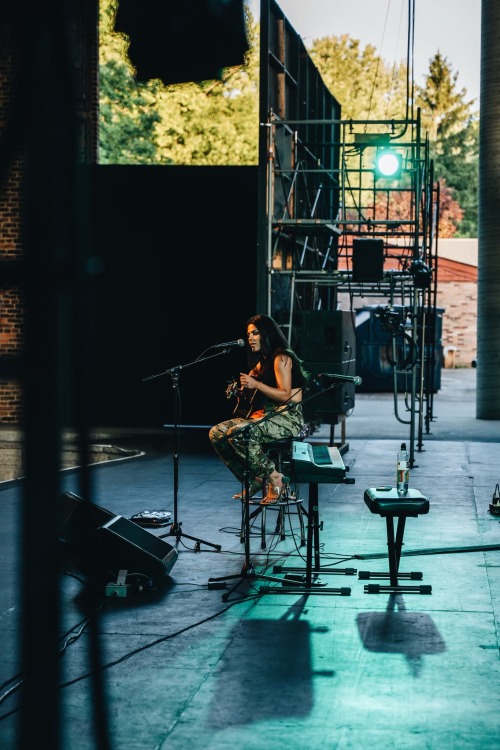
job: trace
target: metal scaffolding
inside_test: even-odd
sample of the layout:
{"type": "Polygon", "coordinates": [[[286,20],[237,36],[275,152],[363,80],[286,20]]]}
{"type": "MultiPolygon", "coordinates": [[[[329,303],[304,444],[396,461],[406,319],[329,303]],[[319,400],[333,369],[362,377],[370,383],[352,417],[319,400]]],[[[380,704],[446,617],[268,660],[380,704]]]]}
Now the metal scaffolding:
{"type": "MultiPolygon", "coordinates": [[[[354,320],[354,299],[377,301],[374,312],[388,336],[387,358],[393,368],[395,417],[410,427],[411,462],[415,441],[420,449],[424,430],[428,431],[432,416],[436,357],[441,357],[436,336],[437,228],[439,188],[435,183],[428,141],[422,134],[419,111],[414,119],[386,120],[341,120],[339,104],[326,88],[302,44],[275,3],[270,1],[267,15],[261,16],[261,111],[259,241],[261,306],[278,321],[300,354],[304,314],[313,311],[351,310],[354,320]],[[380,156],[390,154],[396,159],[398,169],[394,176],[381,175],[376,164],[380,156]],[[397,394],[403,392],[404,415],[397,394]]],[[[342,408],[335,408],[329,421],[337,423],[345,418],[342,408]]],[[[353,366],[353,357],[336,357],[338,367],[353,366]]]]}

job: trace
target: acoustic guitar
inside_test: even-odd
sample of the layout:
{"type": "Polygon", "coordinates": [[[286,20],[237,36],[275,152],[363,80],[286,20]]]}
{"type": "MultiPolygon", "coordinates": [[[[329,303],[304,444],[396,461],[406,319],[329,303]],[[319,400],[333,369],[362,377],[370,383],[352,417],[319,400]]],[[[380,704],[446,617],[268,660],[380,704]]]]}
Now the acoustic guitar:
{"type": "Polygon", "coordinates": [[[237,400],[235,407],[233,411],[233,416],[242,417],[240,418],[248,419],[253,410],[253,401],[257,392],[256,388],[252,390],[241,388],[236,380],[229,381],[225,392],[227,399],[236,398],[237,400]]]}

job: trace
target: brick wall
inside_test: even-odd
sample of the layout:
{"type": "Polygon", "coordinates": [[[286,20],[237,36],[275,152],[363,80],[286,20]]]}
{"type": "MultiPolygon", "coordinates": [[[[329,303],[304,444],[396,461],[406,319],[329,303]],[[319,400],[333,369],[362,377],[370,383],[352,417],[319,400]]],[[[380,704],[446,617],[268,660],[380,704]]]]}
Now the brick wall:
{"type": "MultiPolygon", "coordinates": [[[[476,358],[477,348],[477,283],[473,281],[440,281],[437,288],[437,294],[436,307],[444,310],[442,320],[442,345],[444,354],[449,347],[453,347],[453,355],[442,361],[443,366],[470,367],[472,360],[476,358]]],[[[353,302],[354,308],[358,310],[364,307],[379,306],[385,306],[389,303],[385,297],[356,297],[353,302]]],[[[349,295],[339,293],[339,302],[343,310],[349,308],[349,295]]]]}
{"type": "Polygon", "coordinates": [[[472,361],[477,358],[477,239],[458,240],[448,239],[440,242],[437,283],[437,307],[444,307],[442,342],[445,353],[451,347],[450,356],[444,358],[445,366],[470,367],[472,361]]]}
{"type": "MultiPolygon", "coordinates": [[[[98,0],[85,0],[76,6],[78,14],[73,27],[74,58],[78,97],[76,104],[78,128],[78,157],[81,163],[96,163],[98,144],[98,0]]],[[[11,378],[12,370],[9,360],[17,358],[23,347],[24,326],[23,313],[23,287],[4,281],[0,287],[0,355],[2,359],[0,374],[0,424],[21,424],[23,415],[21,390],[18,383],[11,378]]],[[[4,148],[9,133],[12,141],[21,131],[20,122],[14,122],[16,110],[16,100],[28,95],[19,88],[20,57],[24,42],[21,31],[25,26],[23,14],[11,4],[3,13],[0,28],[0,139],[4,148]]],[[[24,163],[20,157],[24,143],[13,143],[8,166],[0,177],[0,262],[21,260],[23,252],[21,228],[22,220],[21,199],[24,163]]]]}
{"type": "MultiPolygon", "coordinates": [[[[1,174],[0,207],[0,261],[14,261],[22,256],[20,199],[22,174],[22,161],[13,153],[5,175],[1,174]]],[[[17,53],[20,46],[15,32],[16,26],[15,16],[2,18],[0,37],[0,136],[4,144],[7,128],[12,119],[16,92],[18,65],[17,53]]],[[[6,363],[2,375],[6,370],[9,359],[14,357],[22,350],[22,339],[23,323],[20,286],[4,282],[0,288],[0,355],[6,363]]],[[[0,381],[0,423],[11,424],[18,423],[22,412],[21,403],[21,390],[16,382],[6,380],[4,376],[0,381]]]]}
{"type": "Polygon", "coordinates": [[[456,347],[455,356],[455,366],[462,367],[470,367],[472,360],[476,358],[477,352],[477,282],[447,282],[438,283],[437,294],[437,306],[446,309],[443,315],[442,338],[443,350],[450,346],[456,347]]]}

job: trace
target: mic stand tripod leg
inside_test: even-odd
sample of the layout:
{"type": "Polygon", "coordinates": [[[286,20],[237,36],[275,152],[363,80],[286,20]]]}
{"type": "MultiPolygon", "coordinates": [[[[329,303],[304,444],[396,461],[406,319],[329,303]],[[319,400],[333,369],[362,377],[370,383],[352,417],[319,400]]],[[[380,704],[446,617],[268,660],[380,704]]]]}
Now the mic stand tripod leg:
{"type": "Polygon", "coordinates": [[[221,588],[216,584],[229,580],[238,580],[227,592],[222,595],[222,601],[227,601],[229,597],[240,585],[244,580],[254,580],[256,577],[255,569],[249,558],[249,497],[250,485],[248,468],[246,468],[243,486],[243,494],[242,501],[244,504],[243,514],[244,518],[243,524],[244,528],[245,560],[240,573],[219,577],[212,577],[208,579],[208,588],[221,588]]]}
{"type": "Polygon", "coordinates": [[[160,538],[164,538],[170,536],[175,536],[177,543],[181,538],[181,537],[189,539],[196,542],[194,546],[195,551],[200,551],[200,545],[203,544],[212,547],[218,551],[222,550],[221,549],[221,545],[205,541],[197,537],[191,536],[181,531],[182,523],[174,523],[170,526],[170,531],[166,534],[158,536],[160,538]]]}
{"type": "Polygon", "coordinates": [[[182,523],[178,521],[178,502],[179,468],[179,448],[180,444],[179,433],[179,423],[180,419],[179,412],[179,404],[180,400],[179,389],[179,368],[172,368],[170,372],[172,379],[174,394],[174,446],[173,459],[174,469],[173,473],[174,479],[174,517],[173,522],[168,533],[160,536],[161,539],[170,536],[175,536],[178,543],[182,536],[195,542],[195,551],[199,551],[202,544],[212,547],[218,551],[221,551],[221,545],[208,542],[196,537],[185,534],[182,530],[182,523]]]}

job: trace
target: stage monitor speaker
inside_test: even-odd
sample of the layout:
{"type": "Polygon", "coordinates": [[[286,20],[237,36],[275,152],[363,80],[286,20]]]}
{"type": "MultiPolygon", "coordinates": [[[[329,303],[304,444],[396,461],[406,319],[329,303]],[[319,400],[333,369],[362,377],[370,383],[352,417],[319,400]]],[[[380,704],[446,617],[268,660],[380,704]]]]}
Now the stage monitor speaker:
{"type": "Polygon", "coordinates": [[[92,533],[100,526],[113,519],[115,514],[71,492],[65,492],[60,497],[59,507],[58,536],[77,550],[81,552],[88,546],[92,533]]]}
{"type": "Polygon", "coordinates": [[[92,564],[108,574],[111,578],[116,578],[120,570],[126,570],[129,576],[140,576],[150,580],[154,583],[160,582],[170,571],[177,560],[178,554],[177,550],[166,542],[140,526],[121,516],[117,516],[95,530],[91,536],[89,550],[91,557],[92,564]]]}
{"type": "Polygon", "coordinates": [[[383,280],[384,252],[384,239],[356,238],[353,242],[352,275],[353,282],[374,282],[383,280]]]}
{"type": "Polygon", "coordinates": [[[79,565],[89,574],[97,577],[116,578],[120,570],[127,570],[129,574],[137,574],[157,583],[169,573],[177,559],[178,553],[176,549],[162,539],[131,521],[82,498],[69,491],[60,496],[58,535],[77,553],[79,565]]]}

